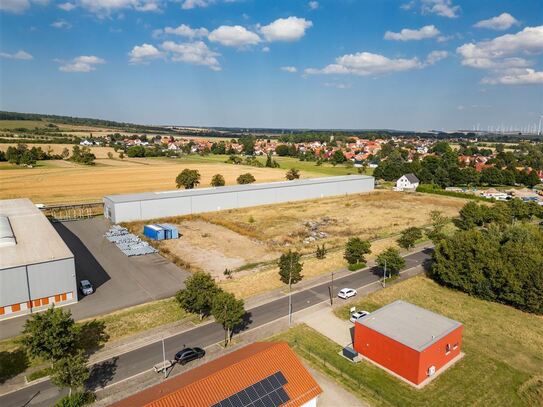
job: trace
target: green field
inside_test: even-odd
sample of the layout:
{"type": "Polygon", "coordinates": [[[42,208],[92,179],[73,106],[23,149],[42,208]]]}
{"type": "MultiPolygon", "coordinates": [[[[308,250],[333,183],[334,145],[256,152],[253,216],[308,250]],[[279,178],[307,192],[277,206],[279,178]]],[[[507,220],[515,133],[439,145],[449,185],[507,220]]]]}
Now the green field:
{"type": "Polygon", "coordinates": [[[19,128],[25,128],[29,129],[40,128],[44,128],[50,123],[45,121],[37,120],[0,120],[0,129],[4,129],[11,130],[19,128]]]}
{"type": "MultiPolygon", "coordinates": [[[[317,166],[315,162],[301,161],[294,157],[273,157],[279,164],[281,169],[287,170],[293,168],[303,171],[313,172],[325,176],[347,175],[354,174],[358,174],[358,169],[353,167],[349,168],[344,165],[340,165],[334,166],[328,163],[324,163],[320,166],[317,166]]],[[[185,156],[178,162],[187,163],[193,163],[226,162],[230,156],[226,155],[215,155],[211,154],[206,156],[201,156],[195,155],[185,156]]],[[[266,157],[258,157],[259,161],[265,165],[266,157]]],[[[368,169],[365,173],[370,176],[374,169],[368,169]]]]}
{"type": "MultiPolygon", "coordinates": [[[[324,371],[372,405],[381,406],[536,406],[543,406],[543,318],[499,304],[484,301],[441,287],[425,277],[416,277],[409,280],[398,283],[362,299],[356,304],[360,309],[374,310],[397,299],[402,299],[424,307],[460,321],[464,324],[463,350],[466,354],[464,358],[421,390],[416,390],[378,368],[366,362],[353,364],[339,355],[340,347],[315,331],[304,325],[298,326],[272,339],[289,341],[299,355],[307,359],[316,367],[324,371]]],[[[347,318],[351,304],[336,311],[340,317],[347,318]]]]}

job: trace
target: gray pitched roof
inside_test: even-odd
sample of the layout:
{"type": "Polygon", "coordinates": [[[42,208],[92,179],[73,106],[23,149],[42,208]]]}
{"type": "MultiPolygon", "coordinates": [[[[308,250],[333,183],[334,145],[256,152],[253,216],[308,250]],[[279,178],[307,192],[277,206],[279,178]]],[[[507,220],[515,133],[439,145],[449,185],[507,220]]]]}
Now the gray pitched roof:
{"type": "Polygon", "coordinates": [[[371,313],[357,322],[367,327],[409,347],[420,352],[452,331],[461,326],[461,323],[407,302],[401,300],[397,300],[371,313]]]}
{"type": "Polygon", "coordinates": [[[408,181],[411,183],[419,183],[420,181],[416,176],[415,174],[411,173],[403,175],[408,179],[408,181]]]}

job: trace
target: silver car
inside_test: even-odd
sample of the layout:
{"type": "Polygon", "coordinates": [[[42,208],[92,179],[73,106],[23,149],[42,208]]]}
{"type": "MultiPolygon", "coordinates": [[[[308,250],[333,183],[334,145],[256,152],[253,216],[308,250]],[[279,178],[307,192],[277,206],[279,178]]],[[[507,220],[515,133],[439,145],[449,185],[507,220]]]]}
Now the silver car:
{"type": "Polygon", "coordinates": [[[368,311],[360,310],[362,311],[356,311],[352,313],[351,312],[350,320],[353,324],[354,323],[358,320],[370,314],[368,311]]]}
{"type": "Polygon", "coordinates": [[[93,287],[90,281],[88,280],[81,280],[79,286],[79,288],[82,294],[85,295],[89,295],[93,293],[94,291],[93,287]]]}

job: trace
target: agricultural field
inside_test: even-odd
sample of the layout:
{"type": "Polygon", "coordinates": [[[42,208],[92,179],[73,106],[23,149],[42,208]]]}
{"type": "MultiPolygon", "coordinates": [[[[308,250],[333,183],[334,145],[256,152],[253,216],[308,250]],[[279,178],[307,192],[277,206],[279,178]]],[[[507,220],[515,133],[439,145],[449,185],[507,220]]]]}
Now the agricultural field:
{"type": "Polygon", "coordinates": [[[341,347],[304,325],[298,326],[272,340],[287,340],[296,352],[330,375],[372,405],[393,406],[425,406],[429,405],[452,406],[476,405],[481,406],[542,406],[543,399],[543,317],[523,312],[501,304],[489,302],[441,286],[426,277],[419,276],[389,286],[355,302],[336,309],[336,316],[347,319],[351,306],[372,311],[398,299],[410,302],[459,321],[464,325],[462,349],[466,356],[420,391],[416,390],[366,361],[354,365],[337,354],[341,347]]]}
{"type": "MultiPolygon", "coordinates": [[[[224,176],[227,184],[235,184],[238,176],[243,173],[251,172],[258,182],[266,182],[284,180],[285,169],[258,168],[239,165],[226,164],[222,162],[196,162],[182,158],[178,159],[157,158],[121,159],[98,158],[93,166],[87,166],[60,160],[41,161],[35,168],[19,168],[8,163],[0,163],[0,199],[27,197],[36,203],[76,203],[100,201],[104,195],[169,190],[175,189],[175,178],[184,168],[197,169],[201,174],[201,186],[209,186],[213,175],[219,173],[224,176]]],[[[91,147],[98,157],[106,157],[108,151],[114,151],[106,147],[91,147]]],[[[307,178],[321,176],[317,173],[301,172],[302,177],[307,178]]],[[[57,145],[61,150],[65,145],[57,145]]]]}
{"type": "MultiPolygon", "coordinates": [[[[409,194],[378,190],[372,193],[326,198],[315,201],[303,201],[247,208],[164,219],[177,225],[182,235],[180,239],[158,242],[157,248],[176,263],[192,270],[203,270],[212,274],[223,288],[245,298],[267,290],[281,287],[276,262],[281,253],[288,249],[300,250],[305,256],[303,273],[306,278],[316,276],[345,267],[343,256],[343,245],[349,237],[356,236],[373,241],[371,258],[394,244],[399,232],[409,226],[424,226],[430,223],[430,212],[436,210],[449,217],[455,217],[467,200],[443,196],[422,194],[409,194]],[[318,260],[313,255],[317,245],[325,244],[328,251],[326,259],[318,260]],[[226,267],[233,270],[233,278],[227,278],[222,274],[226,267]]],[[[127,225],[135,233],[142,233],[144,222],[132,222],[127,225]]]]}

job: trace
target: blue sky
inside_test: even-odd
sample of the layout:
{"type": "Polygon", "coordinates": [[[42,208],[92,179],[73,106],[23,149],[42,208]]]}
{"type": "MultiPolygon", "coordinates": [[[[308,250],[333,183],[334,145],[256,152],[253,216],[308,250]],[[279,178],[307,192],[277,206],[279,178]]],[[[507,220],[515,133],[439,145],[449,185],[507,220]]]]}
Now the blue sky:
{"type": "Polygon", "coordinates": [[[543,112],[543,6],[542,0],[478,1],[442,0],[322,0],[318,1],[274,0],[49,0],[0,0],[0,109],[5,110],[91,117],[141,123],[213,126],[323,128],[466,129],[502,126],[534,126],[543,112]]]}

